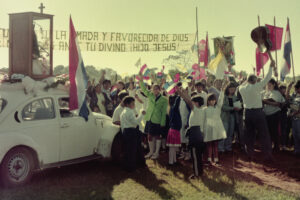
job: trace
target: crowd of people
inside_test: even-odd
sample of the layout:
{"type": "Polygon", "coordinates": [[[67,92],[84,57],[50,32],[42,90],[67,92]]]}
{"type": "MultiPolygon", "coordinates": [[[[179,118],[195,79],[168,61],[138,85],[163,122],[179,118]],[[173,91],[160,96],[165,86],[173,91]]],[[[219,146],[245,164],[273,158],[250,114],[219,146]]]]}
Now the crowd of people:
{"type": "Polygon", "coordinates": [[[293,150],[296,157],[300,156],[300,80],[295,84],[291,83],[287,86],[272,79],[273,63],[272,63],[265,77],[261,79],[252,74],[242,81],[235,81],[235,79],[224,78],[224,80],[215,79],[214,75],[209,75],[207,80],[203,79],[197,82],[191,79],[186,88],[179,80],[176,85],[174,94],[168,94],[162,84],[156,84],[146,85],[143,80],[143,75],[139,73],[138,84],[132,79],[127,83],[119,81],[112,87],[111,81],[105,79],[105,72],[103,72],[98,83],[90,82],[87,91],[90,109],[94,112],[98,112],[112,117],[113,123],[120,126],[123,138],[124,154],[124,168],[128,171],[133,171],[137,168],[146,166],[145,159],[158,159],[161,151],[169,150],[169,166],[178,165],[178,159],[192,160],[194,172],[191,178],[201,176],[203,172],[203,165],[221,165],[222,155],[232,152],[234,144],[247,154],[250,162],[254,159],[254,148],[257,137],[266,163],[274,162],[273,155],[281,151],[293,150]],[[144,156],[144,147],[149,151],[144,156]],[[291,91],[293,84],[294,88],[293,94],[291,91]]]}

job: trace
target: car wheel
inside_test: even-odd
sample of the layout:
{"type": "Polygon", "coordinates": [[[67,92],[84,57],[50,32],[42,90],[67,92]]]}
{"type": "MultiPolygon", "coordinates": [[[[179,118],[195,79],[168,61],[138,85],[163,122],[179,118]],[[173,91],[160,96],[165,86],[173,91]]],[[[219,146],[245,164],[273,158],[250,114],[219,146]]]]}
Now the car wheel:
{"type": "Polygon", "coordinates": [[[123,158],[124,158],[123,143],[122,135],[123,134],[119,133],[115,136],[112,146],[111,154],[113,162],[117,164],[122,164],[123,158]]]}
{"type": "Polygon", "coordinates": [[[8,152],[2,162],[0,170],[1,176],[1,180],[4,186],[7,187],[14,187],[22,185],[26,183],[31,179],[33,172],[34,165],[33,158],[32,154],[31,153],[28,149],[21,147],[13,149],[12,150],[8,152]]]}

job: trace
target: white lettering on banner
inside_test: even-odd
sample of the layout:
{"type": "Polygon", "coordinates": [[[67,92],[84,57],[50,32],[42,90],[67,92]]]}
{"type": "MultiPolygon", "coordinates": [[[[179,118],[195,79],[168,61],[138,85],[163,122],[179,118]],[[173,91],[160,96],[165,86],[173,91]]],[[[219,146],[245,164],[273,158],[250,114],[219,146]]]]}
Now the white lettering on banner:
{"type": "MultiPolygon", "coordinates": [[[[78,40],[82,51],[101,52],[136,52],[159,51],[175,51],[182,50],[191,49],[195,38],[195,34],[160,34],[138,33],[129,33],[107,32],[78,31],[77,34],[78,40]]],[[[54,50],[63,51],[68,51],[69,44],[68,46],[69,33],[66,31],[57,31],[59,30],[53,32],[53,46],[54,50]]],[[[9,47],[9,29],[0,28],[0,47],[6,48],[9,47]]],[[[44,30],[36,33],[38,37],[45,38],[49,38],[49,30],[44,30]]]]}

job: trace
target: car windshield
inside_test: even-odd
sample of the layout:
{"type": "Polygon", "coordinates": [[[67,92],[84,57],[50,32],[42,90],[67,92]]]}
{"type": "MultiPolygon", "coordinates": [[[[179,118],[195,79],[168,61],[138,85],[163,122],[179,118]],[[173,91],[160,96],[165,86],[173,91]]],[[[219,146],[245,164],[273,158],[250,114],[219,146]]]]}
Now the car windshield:
{"type": "Polygon", "coordinates": [[[1,114],[4,109],[7,103],[7,101],[3,99],[0,98],[0,112],[1,114]]]}

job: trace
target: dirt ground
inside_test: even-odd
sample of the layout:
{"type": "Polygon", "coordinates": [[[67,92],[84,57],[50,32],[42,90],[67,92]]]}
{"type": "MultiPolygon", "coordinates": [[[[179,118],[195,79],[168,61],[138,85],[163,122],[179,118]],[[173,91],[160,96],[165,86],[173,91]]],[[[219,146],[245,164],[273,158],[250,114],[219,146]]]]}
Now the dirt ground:
{"type": "Polygon", "coordinates": [[[246,180],[253,181],[259,184],[263,185],[263,184],[298,194],[300,194],[300,158],[293,155],[292,151],[288,152],[279,152],[273,154],[275,162],[271,164],[263,164],[262,152],[256,151],[255,154],[255,161],[250,163],[244,153],[239,151],[236,148],[232,153],[221,155],[221,166],[212,167],[216,170],[224,171],[227,175],[232,177],[246,180]]]}
{"type": "Polygon", "coordinates": [[[262,153],[255,151],[255,161],[251,163],[248,162],[244,153],[236,149],[231,153],[220,155],[221,166],[206,166],[204,170],[204,174],[202,178],[198,180],[190,180],[189,177],[192,172],[192,162],[180,160],[180,165],[172,167],[168,167],[168,152],[162,153],[158,160],[147,160],[148,167],[129,174],[123,170],[120,166],[106,160],[94,161],[52,169],[44,170],[35,174],[31,182],[21,187],[8,189],[0,188],[0,200],[65,200],[69,199],[76,200],[97,199],[101,200],[122,199],[126,200],[131,199],[185,199],[189,200],[196,199],[220,199],[224,200],[240,199],[244,200],[253,199],[291,199],[296,200],[300,199],[300,157],[296,158],[291,152],[280,152],[274,155],[276,162],[273,164],[262,165],[262,153]]]}

